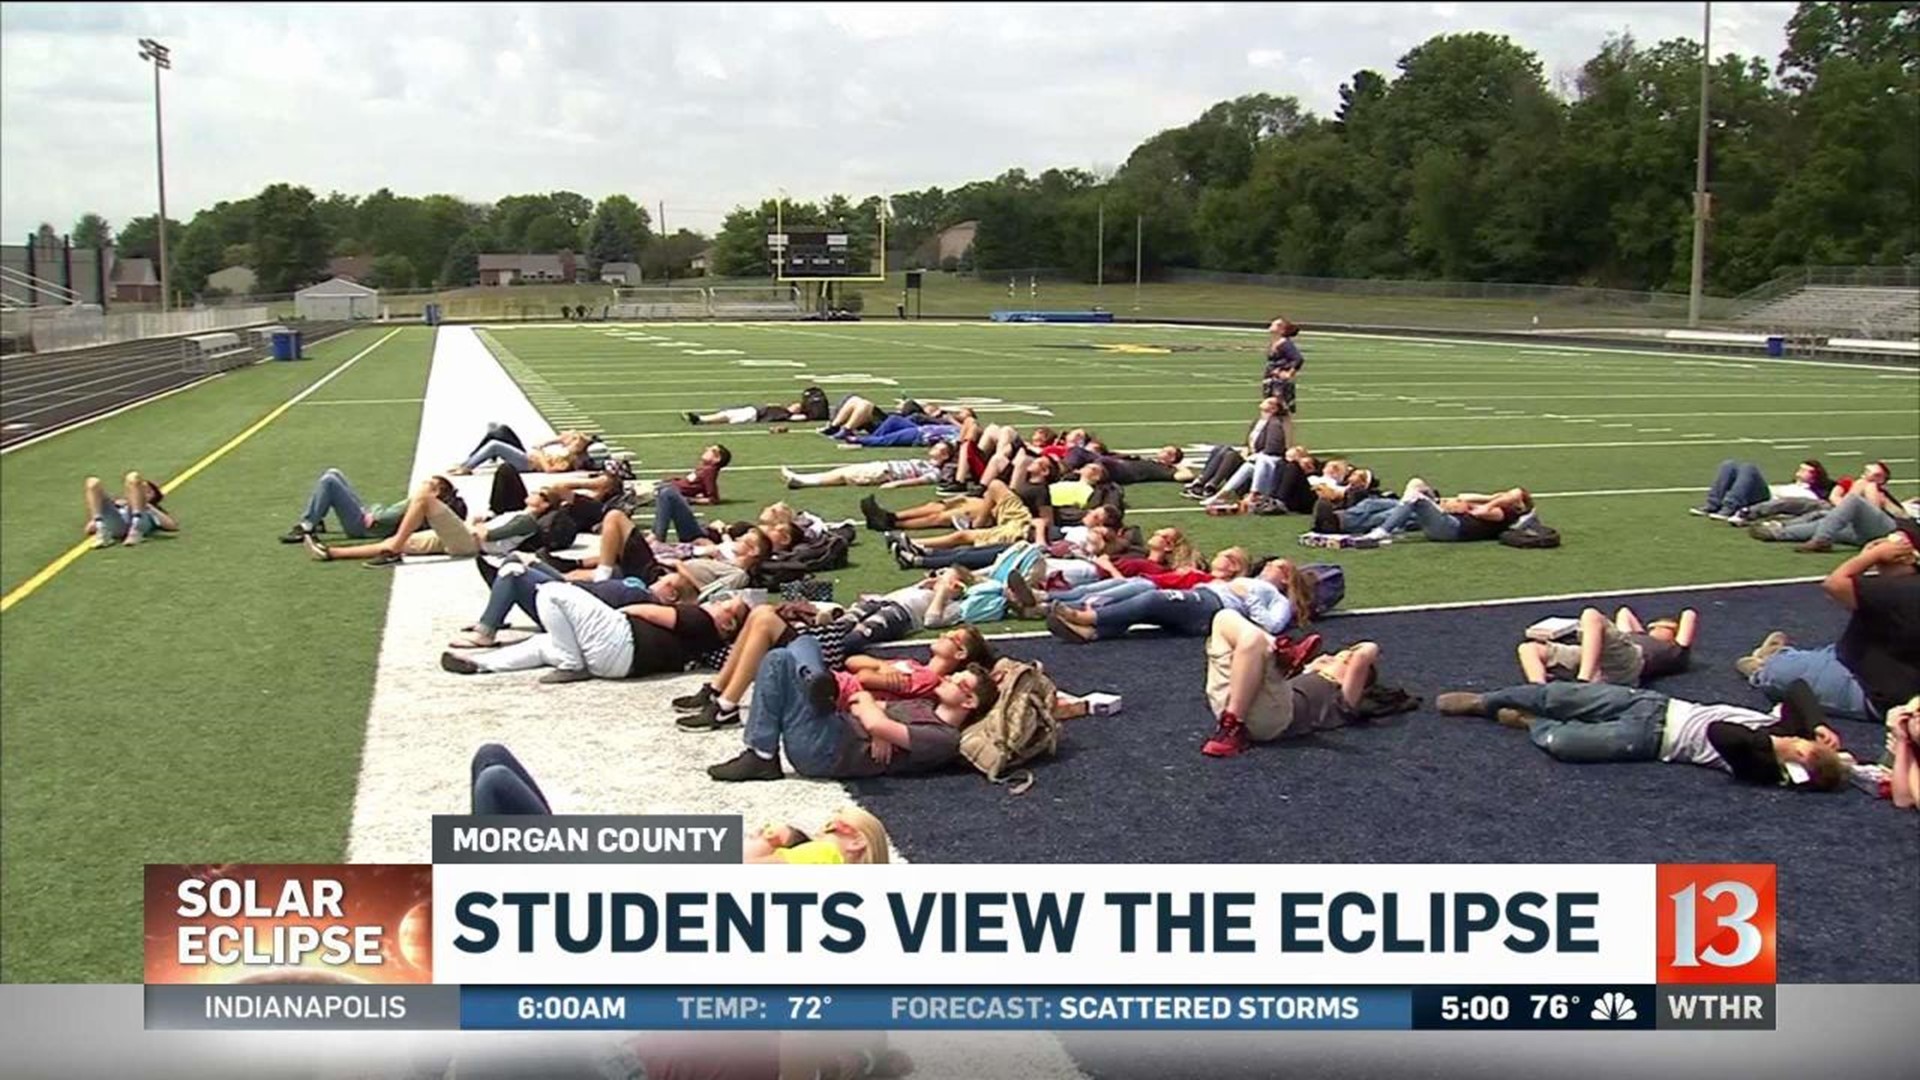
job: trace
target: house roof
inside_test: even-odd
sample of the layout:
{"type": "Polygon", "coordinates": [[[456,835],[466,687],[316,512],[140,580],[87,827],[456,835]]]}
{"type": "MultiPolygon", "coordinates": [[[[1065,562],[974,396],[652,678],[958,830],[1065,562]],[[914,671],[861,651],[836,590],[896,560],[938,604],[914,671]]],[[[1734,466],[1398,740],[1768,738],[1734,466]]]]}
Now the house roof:
{"type": "Polygon", "coordinates": [[[151,259],[139,257],[115,259],[111,279],[114,284],[139,285],[159,285],[159,281],[154,263],[151,259]]]}
{"type": "Polygon", "coordinates": [[[327,270],[329,277],[342,277],[358,282],[363,282],[371,277],[373,270],[374,258],[370,256],[339,256],[329,259],[327,270]]]}
{"type": "Polygon", "coordinates": [[[489,254],[483,253],[478,256],[478,269],[482,271],[495,270],[512,270],[522,273],[542,272],[560,277],[567,273],[567,267],[562,254],[489,254]]]}
{"type": "Polygon", "coordinates": [[[621,261],[623,262],[608,262],[601,265],[600,271],[602,275],[610,273],[636,273],[641,269],[637,263],[621,261]]]}
{"type": "Polygon", "coordinates": [[[378,291],[343,277],[335,277],[307,287],[296,292],[296,297],[361,296],[378,296],[378,291]]]}

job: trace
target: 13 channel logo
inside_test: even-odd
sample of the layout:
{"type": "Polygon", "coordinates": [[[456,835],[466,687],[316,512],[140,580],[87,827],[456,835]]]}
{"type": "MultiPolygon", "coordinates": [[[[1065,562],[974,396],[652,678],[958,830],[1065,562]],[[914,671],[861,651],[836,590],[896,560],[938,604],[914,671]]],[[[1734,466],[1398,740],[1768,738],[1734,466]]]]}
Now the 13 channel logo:
{"type": "Polygon", "coordinates": [[[1773,984],[1776,980],[1776,869],[1775,865],[1709,864],[1705,865],[1661,865],[1657,867],[1657,982],[1661,984],[1773,984]]]}

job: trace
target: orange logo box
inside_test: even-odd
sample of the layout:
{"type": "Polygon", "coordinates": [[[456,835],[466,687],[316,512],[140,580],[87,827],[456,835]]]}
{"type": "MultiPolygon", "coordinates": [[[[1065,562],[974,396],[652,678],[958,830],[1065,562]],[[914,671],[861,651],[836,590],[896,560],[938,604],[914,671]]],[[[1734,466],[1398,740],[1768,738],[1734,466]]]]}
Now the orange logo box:
{"type": "Polygon", "coordinates": [[[1773,984],[1776,980],[1776,866],[1769,864],[1658,865],[1657,869],[1657,981],[1661,984],[1773,984]]]}
{"type": "Polygon", "coordinates": [[[432,982],[432,869],[431,865],[219,864],[151,865],[144,868],[145,981],[150,984],[273,983],[417,984],[432,982]]]}

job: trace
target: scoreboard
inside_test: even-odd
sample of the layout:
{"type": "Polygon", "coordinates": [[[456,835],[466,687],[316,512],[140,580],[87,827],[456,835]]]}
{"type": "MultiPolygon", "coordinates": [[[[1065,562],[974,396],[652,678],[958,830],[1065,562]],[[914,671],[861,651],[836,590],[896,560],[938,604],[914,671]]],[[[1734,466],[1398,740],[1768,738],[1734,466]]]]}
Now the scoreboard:
{"type": "Polygon", "coordinates": [[[768,247],[779,278],[837,278],[868,273],[869,267],[863,264],[856,266],[850,251],[850,234],[844,230],[787,227],[784,231],[768,234],[768,247]]]}

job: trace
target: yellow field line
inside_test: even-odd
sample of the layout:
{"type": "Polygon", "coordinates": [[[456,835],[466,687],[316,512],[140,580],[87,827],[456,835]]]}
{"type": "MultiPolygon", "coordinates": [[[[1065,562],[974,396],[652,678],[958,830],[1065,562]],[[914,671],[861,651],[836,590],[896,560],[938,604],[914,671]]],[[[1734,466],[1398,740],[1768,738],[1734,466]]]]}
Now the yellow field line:
{"type": "MultiPolygon", "coordinates": [[[[368,347],[314,382],[216,449],[161,486],[163,492],[169,494],[252,437],[302,401],[384,344],[401,331],[395,328],[368,347]]],[[[94,547],[90,538],[75,545],[0,599],[0,613],[4,613],[42,587],[94,547]]]]}

